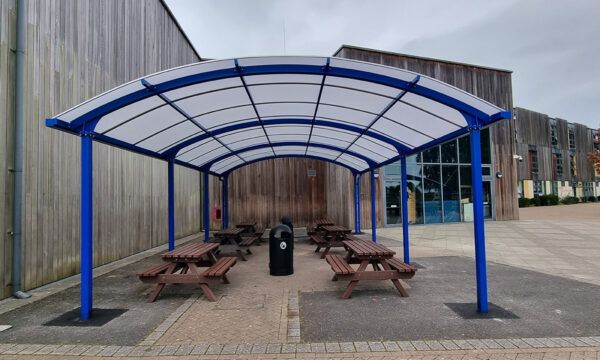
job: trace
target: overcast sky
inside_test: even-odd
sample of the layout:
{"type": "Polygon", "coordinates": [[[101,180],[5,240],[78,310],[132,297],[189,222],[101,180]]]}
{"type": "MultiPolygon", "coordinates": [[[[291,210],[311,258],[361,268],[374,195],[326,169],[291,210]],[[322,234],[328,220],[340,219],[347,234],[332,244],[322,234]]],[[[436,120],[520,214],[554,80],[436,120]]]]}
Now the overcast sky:
{"type": "Polygon", "coordinates": [[[200,0],[166,0],[169,6],[202,57],[218,59],[259,55],[307,55],[330,56],[343,44],[513,70],[513,100],[515,105],[587,125],[595,129],[600,126],[600,14],[600,0],[529,0],[525,1],[437,0],[426,1],[342,0],[335,1],[315,0],[240,0],[236,1],[200,0]]]}

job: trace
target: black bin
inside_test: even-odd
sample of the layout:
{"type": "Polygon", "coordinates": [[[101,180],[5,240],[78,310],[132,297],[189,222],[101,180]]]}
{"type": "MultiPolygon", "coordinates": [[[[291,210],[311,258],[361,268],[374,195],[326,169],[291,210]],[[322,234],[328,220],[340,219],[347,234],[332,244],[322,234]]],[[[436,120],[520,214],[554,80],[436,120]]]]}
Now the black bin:
{"type": "Polygon", "coordinates": [[[292,240],[294,237],[294,228],[292,222],[292,218],[288,216],[285,216],[281,218],[281,222],[283,225],[287,225],[290,228],[292,236],[292,240]]]}
{"type": "Polygon", "coordinates": [[[293,249],[294,243],[292,230],[286,225],[280,224],[275,226],[270,230],[269,239],[269,257],[270,261],[269,265],[270,269],[270,274],[273,276],[284,276],[293,274],[293,249]]]}

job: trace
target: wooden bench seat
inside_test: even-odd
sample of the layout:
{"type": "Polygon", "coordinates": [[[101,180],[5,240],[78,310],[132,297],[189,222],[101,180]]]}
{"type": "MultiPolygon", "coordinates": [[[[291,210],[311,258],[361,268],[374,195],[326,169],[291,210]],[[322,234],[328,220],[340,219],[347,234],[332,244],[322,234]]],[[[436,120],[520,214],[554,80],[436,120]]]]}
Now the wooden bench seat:
{"type": "Polygon", "coordinates": [[[254,236],[242,236],[242,241],[239,242],[239,246],[250,246],[254,244],[258,239],[258,237],[254,236]]]}
{"type": "Polygon", "coordinates": [[[256,228],[255,233],[254,233],[256,237],[257,237],[259,241],[262,240],[262,237],[265,231],[265,228],[261,226],[260,226],[256,228]]]}
{"type": "Polygon", "coordinates": [[[354,274],[355,270],[351,267],[341,255],[326,255],[325,258],[330,265],[332,269],[336,275],[347,275],[354,274]]]}
{"type": "Polygon", "coordinates": [[[312,235],[311,238],[311,240],[317,244],[326,244],[327,242],[325,238],[319,235],[312,235]]]}
{"type": "Polygon", "coordinates": [[[307,226],[306,229],[307,235],[310,236],[315,235],[316,233],[314,228],[312,227],[307,226]]]}
{"type": "Polygon", "coordinates": [[[167,270],[171,263],[167,262],[164,262],[159,264],[145,270],[137,274],[138,277],[155,277],[162,273],[163,273],[167,270]]]}
{"type": "Polygon", "coordinates": [[[405,273],[414,275],[417,270],[416,268],[405,263],[400,260],[401,259],[395,258],[391,258],[386,260],[386,261],[390,266],[392,268],[400,272],[401,273],[405,273]]]}
{"type": "Polygon", "coordinates": [[[202,275],[209,277],[221,277],[233,266],[234,266],[237,260],[237,257],[222,257],[214,264],[211,267],[204,271],[202,275]]]}

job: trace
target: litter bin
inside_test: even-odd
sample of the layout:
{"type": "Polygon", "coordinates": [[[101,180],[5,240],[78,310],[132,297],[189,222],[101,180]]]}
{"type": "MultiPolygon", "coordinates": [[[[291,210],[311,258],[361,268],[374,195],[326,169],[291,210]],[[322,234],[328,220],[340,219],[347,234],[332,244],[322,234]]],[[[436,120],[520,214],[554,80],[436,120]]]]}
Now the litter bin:
{"type": "Polygon", "coordinates": [[[270,230],[269,239],[269,257],[270,261],[269,265],[270,269],[270,274],[273,276],[284,276],[293,274],[293,249],[294,243],[292,230],[286,225],[282,224],[275,226],[270,230]]]}
{"type": "Polygon", "coordinates": [[[294,228],[292,222],[292,218],[288,216],[285,216],[281,218],[281,220],[282,224],[286,225],[290,228],[292,236],[292,240],[294,237],[294,228]]]}

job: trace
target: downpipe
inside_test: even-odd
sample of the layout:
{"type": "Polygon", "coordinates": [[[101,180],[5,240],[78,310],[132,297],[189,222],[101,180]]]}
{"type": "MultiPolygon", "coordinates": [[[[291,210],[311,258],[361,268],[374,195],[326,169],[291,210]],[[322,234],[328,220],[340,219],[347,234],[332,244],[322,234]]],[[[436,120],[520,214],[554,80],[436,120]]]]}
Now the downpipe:
{"type": "Polygon", "coordinates": [[[17,0],[16,59],[15,92],[15,138],[14,161],[14,187],[13,228],[12,288],[14,297],[20,299],[26,299],[32,296],[21,290],[22,251],[21,247],[22,231],[22,199],[23,189],[22,185],[23,181],[23,123],[24,113],[23,109],[24,101],[24,55],[26,47],[26,26],[27,22],[26,5],[26,0],[17,0]]]}

